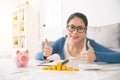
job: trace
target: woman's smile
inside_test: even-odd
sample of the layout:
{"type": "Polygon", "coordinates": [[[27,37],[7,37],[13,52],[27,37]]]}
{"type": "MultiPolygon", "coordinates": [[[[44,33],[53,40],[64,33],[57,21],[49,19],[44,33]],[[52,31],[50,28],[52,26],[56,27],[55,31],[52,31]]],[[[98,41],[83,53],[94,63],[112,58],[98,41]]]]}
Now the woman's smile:
{"type": "Polygon", "coordinates": [[[78,39],[80,37],[78,36],[71,36],[73,40],[74,39],[78,39]]]}

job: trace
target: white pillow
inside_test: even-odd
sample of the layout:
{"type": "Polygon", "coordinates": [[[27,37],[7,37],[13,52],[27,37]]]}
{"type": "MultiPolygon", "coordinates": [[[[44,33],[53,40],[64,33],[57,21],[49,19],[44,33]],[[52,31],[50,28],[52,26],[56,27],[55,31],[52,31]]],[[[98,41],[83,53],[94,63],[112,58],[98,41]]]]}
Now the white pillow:
{"type": "Polygon", "coordinates": [[[113,24],[104,26],[88,27],[87,33],[87,37],[93,39],[97,42],[103,45],[104,46],[108,47],[109,48],[120,48],[120,23],[115,23],[117,24],[113,24]]]}

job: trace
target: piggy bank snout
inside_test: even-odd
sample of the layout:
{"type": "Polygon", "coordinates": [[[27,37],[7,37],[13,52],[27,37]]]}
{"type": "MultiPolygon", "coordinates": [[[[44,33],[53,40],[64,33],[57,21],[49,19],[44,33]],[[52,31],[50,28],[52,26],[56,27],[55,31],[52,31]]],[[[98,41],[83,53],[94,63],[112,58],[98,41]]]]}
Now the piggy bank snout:
{"type": "Polygon", "coordinates": [[[28,60],[27,56],[22,56],[20,57],[21,61],[27,61],[28,60]]]}

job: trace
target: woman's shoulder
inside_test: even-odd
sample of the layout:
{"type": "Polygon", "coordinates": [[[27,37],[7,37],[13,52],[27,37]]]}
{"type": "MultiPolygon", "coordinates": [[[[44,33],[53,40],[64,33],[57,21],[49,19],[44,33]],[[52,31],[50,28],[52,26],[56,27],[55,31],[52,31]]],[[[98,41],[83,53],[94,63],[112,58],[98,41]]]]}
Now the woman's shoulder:
{"type": "Polygon", "coordinates": [[[52,43],[54,44],[58,44],[56,45],[61,44],[65,43],[66,39],[66,37],[61,37],[59,38],[52,43]]]}
{"type": "Polygon", "coordinates": [[[64,42],[66,39],[66,37],[61,37],[55,41],[60,41],[64,42]]]}
{"type": "Polygon", "coordinates": [[[96,42],[95,41],[94,39],[86,38],[87,43],[88,41],[92,42],[96,42]]]}
{"type": "Polygon", "coordinates": [[[108,48],[95,41],[94,39],[86,38],[86,44],[87,46],[87,42],[90,41],[90,45],[93,47],[95,48],[93,49],[99,50],[100,49],[104,50],[108,50],[108,48]]]}
{"type": "Polygon", "coordinates": [[[94,39],[88,38],[86,38],[86,46],[88,41],[89,41],[92,46],[95,46],[99,44],[100,43],[97,43],[94,39]]]}

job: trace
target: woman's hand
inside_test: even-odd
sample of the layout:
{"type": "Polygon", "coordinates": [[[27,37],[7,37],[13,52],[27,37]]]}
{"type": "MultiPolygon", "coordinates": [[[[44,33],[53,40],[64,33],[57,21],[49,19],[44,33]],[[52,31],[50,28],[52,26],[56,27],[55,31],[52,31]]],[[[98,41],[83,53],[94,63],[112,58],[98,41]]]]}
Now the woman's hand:
{"type": "Polygon", "coordinates": [[[81,59],[86,62],[94,62],[96,60],[96,56],[93,48],[90,44],[89,40],[87,43],[88,47],[88,50],[81,53],[81,59]]]}
{"type": "Polygon", "coordinates": [[[50,48],[50,46],[47,39],[45,39],[45,46],[43,51],[43,55],[46,57],[50,56],[52,54],[52,50],[53,50],[51,46],[50,48]]]}

